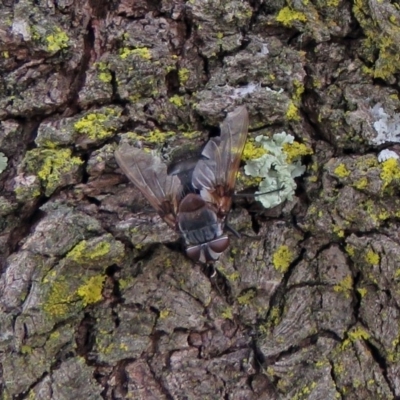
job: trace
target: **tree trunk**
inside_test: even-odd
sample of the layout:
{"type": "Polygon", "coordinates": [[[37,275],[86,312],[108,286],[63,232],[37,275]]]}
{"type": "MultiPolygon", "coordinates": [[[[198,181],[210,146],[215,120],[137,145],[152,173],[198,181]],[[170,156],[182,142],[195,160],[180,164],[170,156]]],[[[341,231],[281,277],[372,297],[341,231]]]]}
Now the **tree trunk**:
{"type": "MultiPolygon", "coordinates": [[[[388,0],[273,1],[253,0],[166,0],[60,1],[4,0],[0,8],[0,61],[1,65],[0,128],[0,330],[1,393],[3,399],[337,399],[400,399],[400,287],[399,188],[400,121],[397,77],[400,70],[400,10],[388,0]],[[178,235],[161,220],[117,166],[113,152],[122,141],[160,152],[165,160],[178,159],[199,151],[230,109],[245,103],[250,115],[250,138],[286,131],[313,151],[301,160],[307,167],[293,200],[266,212],[253,201],[235,201],[229,222],[243,237],[231,239],[231,246],[215,265],[217,274],[189,261],[178,247],[178,235]]],[[[242,173],[237,188],[250,186],[242,173]]]]}

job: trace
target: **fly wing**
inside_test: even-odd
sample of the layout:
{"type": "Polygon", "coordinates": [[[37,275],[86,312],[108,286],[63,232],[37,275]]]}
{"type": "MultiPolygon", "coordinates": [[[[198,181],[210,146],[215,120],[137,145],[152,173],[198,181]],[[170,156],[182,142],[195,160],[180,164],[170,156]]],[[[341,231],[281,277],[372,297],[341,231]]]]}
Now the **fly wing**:
{"type": "Polygon", "coordinates": [[[153,207],[160,215],[171,227],[175,228],[175,217],[177,212],[179,200],[181,199],[182,187],[178,176],[169,176],[167,173],[167,168],[166,164],[162,162],[160,158],[128,145],[124,145],[115,151],[115,157],[119,166],[125,174],[139,189],[153,207]]]}
{"type": "MultiPolygon", "coordinates": [[[[221,133],[220,137],[210,139],[203,150],[202,154],[205,158],[198,161],[193,173],[192,183],[195,188],[201,191],[202,197],[207,201],[211,201],[218,204],[221,203],[217,198],[232,196],[234,188],[241,157],[246,140],[248,131],[248,113],[245,106],[241,106],[229,113],[221,125],[221,133]]],[[[230,207],[230,201],[224,200],[226,207],[230,207]]]]}

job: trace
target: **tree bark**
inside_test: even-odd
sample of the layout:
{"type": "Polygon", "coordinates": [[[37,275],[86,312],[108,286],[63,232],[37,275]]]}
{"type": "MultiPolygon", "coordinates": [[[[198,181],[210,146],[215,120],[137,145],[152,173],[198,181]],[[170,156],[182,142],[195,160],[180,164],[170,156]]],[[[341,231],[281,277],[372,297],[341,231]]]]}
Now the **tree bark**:
{"type": "MultiPolygon", "coordinates": [[[[400,10],[388,0],[273,1],[253,0],[169,0],[57,1],[7,0],[0,5],[0,305],[0,392],[3,399],[353,399],[400,398],[399,209],[400,169],[397,158],[400,153],[399,77],[400,10]],[[250,117],[250,138],[286,131],[313,151],[302,159],[308,170],[299,180],[295,199],[267,212],[249,201],[235,201],[229,223],[242,234],[216,264],[217,274],[211,277],[206,269],[189,261],[178,248],[179,235],[168,228],[116,166],[114,151],[121,140],[161,152],[165,159],[175,159],[197,151],[216,131],[224,116],[238,104],[246,104],[250,117]]],[[[243,175],[237,186],[241,189],[249,185],[243,175]]]]}

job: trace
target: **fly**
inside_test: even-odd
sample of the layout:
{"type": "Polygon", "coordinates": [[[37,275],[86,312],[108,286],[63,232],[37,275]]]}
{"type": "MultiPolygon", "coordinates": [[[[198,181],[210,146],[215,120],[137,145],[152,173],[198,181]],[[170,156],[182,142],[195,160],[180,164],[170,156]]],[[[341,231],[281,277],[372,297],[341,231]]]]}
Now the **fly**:
{"type": "Polygon", "coordinates": [[[245,106],[240,106],[228,114],[220,127],[221,132],[220,136],[212,138],[208,141],[201,154],[202,158],[195,162],[191,176],[191,187],[192,191],[188,193],[177,174],[168,174],[167,166],[160,158],[128,145],[122,145],[115,153],[116,160],[120,168],[142,193],[153,207],[168,225],[180,233],[184,240],[187,256],[195,262],[208,263],[214,263],[229,246],[229,237],[224,233],[227,216],[231,208],[237,172],[239,168],[241,157],[248,133],[248,113],[245,106]]]}

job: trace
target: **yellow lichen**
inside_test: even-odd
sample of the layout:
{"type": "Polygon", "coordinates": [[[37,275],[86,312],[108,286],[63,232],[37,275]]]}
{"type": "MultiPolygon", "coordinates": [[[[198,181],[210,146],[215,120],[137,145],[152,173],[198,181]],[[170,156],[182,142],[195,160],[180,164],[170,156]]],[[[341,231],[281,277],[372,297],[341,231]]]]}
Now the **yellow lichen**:
{"type": "Polygon", "coordinates": [[[279,271],[283,273],[285,273],[288,269],[291,263],[294,259],[294,255],[287,245],[282,245],[277,249],[273,255],[272,259],[274,267],[279,271]]]}
{"type": "Polygon", "coordinates": [[[181,68],[178,72],[179,82],[183,85],[188,81],[190,73],[188,69],[186,68],[181,68]]]}
{"type": "Polygon", "coordinates": [[[170,311],[167,309],[163,309],[165,310],[161,310],[159,314],[159,318],[161,319],[165,319],[170,315],[170,311]]]}
{"type": "Polygon", "coordinates": [[[384,183],[383,188],[385,188],[390,185],[393,181],[396,181],[400,179],[400,168],[397,159],[393,158],[390,158],[381,163],[381,171],[380,176],[383,182],[384,183]]]}
{"type": "Polygon", "coordinates": [[[355,251],[354,247],[348,244],[347,244],[345,248],[345,249],[347,253],[350,257],[354,257],[355,253],[355,251]]]}
{"type": "Polygon", "coordinates": [[[342,228],[336,225],[333,225],[333,231],[339,238],[343,238],[345,235],[345,233],[343,229],[340,229],[342,228]]]}
{"type": "Polygon", "coordinates": [[[139,135],[134,132],[129,132],[127,133],[127,137],[132,140],[144,141],[149,143],[152,144],[157,144],[162,143],[166,141],[166,139],[170,138],[176,135],[175,132],[171,131],[164,131],[164,132],[157,129],[153,131],[149,132],[145,135],[139,135]]]}
{"type": "Polygon", "coordinates": [[[305,14],[301,12],[292,9],[288,7],[283,7],[279,12],[276,18],[276,20],[286,26],[292,26],[293,22],[297,21],[306,22],[307,18],[305,14]]]}
{"type": "Polygon", "coordinates": [[[344,178],[349,176],[350,175],[350,171],[347,168],[345,164],[341,163],[335,168],[334,173],[337,176],[341,178],[344,178]]]}
{"type": "Polygon", "coordinates": [[[248,160],[252,159],[253,160],[261,157],[262,156],[268,152],[265,149],[255,142],[253,138],[251,138],[246,142],[242,155],[242,160],[248,160]]]}
{"type": "Polygon", "coordinates": [[[112,80],[112,76],[110,72],[106,63],[100,62],[96,64],[98,71],[99,69],[99,74],[98,76],[100,81],[104,82],[105,83],[110,83],[112,80]]]}
{"type": "Polygon", "coordinates": [[[46,37],[47,45],[47,50],[53,53],[54,52],[58,52],[58,51],[69,47],[69,38],[67,34],[62,30],[60,28],[56,27],[54,33],[49,35],[46,37]]]}
{"type": "Polygon", "coordinates": [[[183,97],[178,95],[175,95],[171,97],[170,96],[169,100],[171,103],[178,107],[182,107],[184,104],[184,99],[183,97]]]}
{"type": "Polygon", "coordinates": [[[365,177],[363,177],[356,181],[353,186],[358,189],[361,190],[366,189],[368,185],[368,179],[365,177]]]}
{"type": "Polygon", "coordinates": [[[140,48],[130,49],[126,48],[122,48],[120,51],[120,56],[122,59],[126,59],[127,57],[132,55],[134,56],[138,56],[143,59],[146,60],[151,60],[152,56],[151,51],[146,47],[142,47],[140,48]]]}
{"type": "Polygon", "coordinates": [[[71,308],[71,303],[74,297],[74,293],[71,290],[66,279],[63,277],[58,280],[51,282],[51,288],[46,300],[43,305],[43,309],[47,314],[58,317],[62,317],[68,314],[71,308]]]}
{"type": "Polygon", "coordinates": [[[373,265],[378,265],[380,261],[380,257],[378,253],[376,253],[372,250],[368,250],[365,255],[365,261],[370,264],[373,265]]]}
{"type": "Polygon", "coordinates": [[[297,121],[301,120],[300,119],[300,118],[297,106],[291,101],[289,104],[289,105],[286,112],[286,116],[288,120],[297,121]]]}
{"type": "Polygon", "coordinates": [[[231,319],[232,321],[233,317],[232,307],[231,309],[231,307],[227,307],[221,314],[222,318],[227,319],[231,319]]]}
{"type": "Polygon", "coordinates": [[[103,286],[106,276],[104,275],[97,275],[88,279],[86,283],[82,285],[78,288],[77,293],[82,299],[82,302],[85,307],[90,304],[92,304],[102,300],[102,292],[103,286]]]}
{"type": "Polygon", "coordinates": [[[283,150],[286,155],[286,158],[288,163],[292,163],[297,160],[304,156],[313,154],[313,150],[304,144],[295,141],[291,143],[285,143],[283,146],[283,150]]]}
{"type": "Polygon", "coordinates": [[[364,328],[357,327],[347,333],[347,338],[342,342],[341,346],[341,350],[345,350],[350,344],[361,340],[367,340],[370,338],[370,334],[363,329],[364,328]]]}
{"type": "Polygon", "coordinates": [[[27,152],[24,161],[26,168],[29,173],[36,173],[42,184],[45,188],[45,195],[50,196],[59,185],[63,175],[66,175],[71,172],[84,162],[79,157],[71,157],[71,149],[63,149],[61,150],[36,148],[27,152]]]}
{"type": "Polygon", "coordinates": [[[68,258],[78,263],[83,265],[88,264],[92,264],[99,261],[106,255],[110,252],[111,246],[109,242],[105,241],[101,241],[97,243],[93,246],[89,246],[87,240],[82,240],[67,254],[67,258],[68,258]]]}
{"type": "Polygon", "coordinates": [[[305,90],[303,83],[297,80],[294,80],[293,83],[295,89],[294,92],[292,99],[297,102],[301,100],[301,97],[305,90]]]}
{"type": "Polygon", "coordinates": [[[245,305],[249,304],[256,294],[256,291],[254,290],[249,290],[237,298],[238,303],[241,305],[245,305]]]}
{"type": "Polygon", "coordinates": [[[335,284],[333,288],[335,292],[343,292],[347,298],[350,297],[350,291],[352,290],[353,284],[353,279],[351,275],[348,275],[336,285],[335,284]]]}
{"type": "Polygon", "coordinates": [[[113,136],[117,129],[112,123],[113,119],[117,119],[121,113],[114,109],[110,108],[106,108],[104,113],[99,112],[91,113],[86,115],[75,123],[74,127],[77,132],[83,135],[85,135],[89,138],[94,140],[97,139],[106,139],[113,136]]]}
{"type": "Polygon", "coordinates": [[[365,288],[358,288],[357,291],[360,295],[361,298],[365,297],[365,296],[367,293],[367,289],[365,288]]]}

